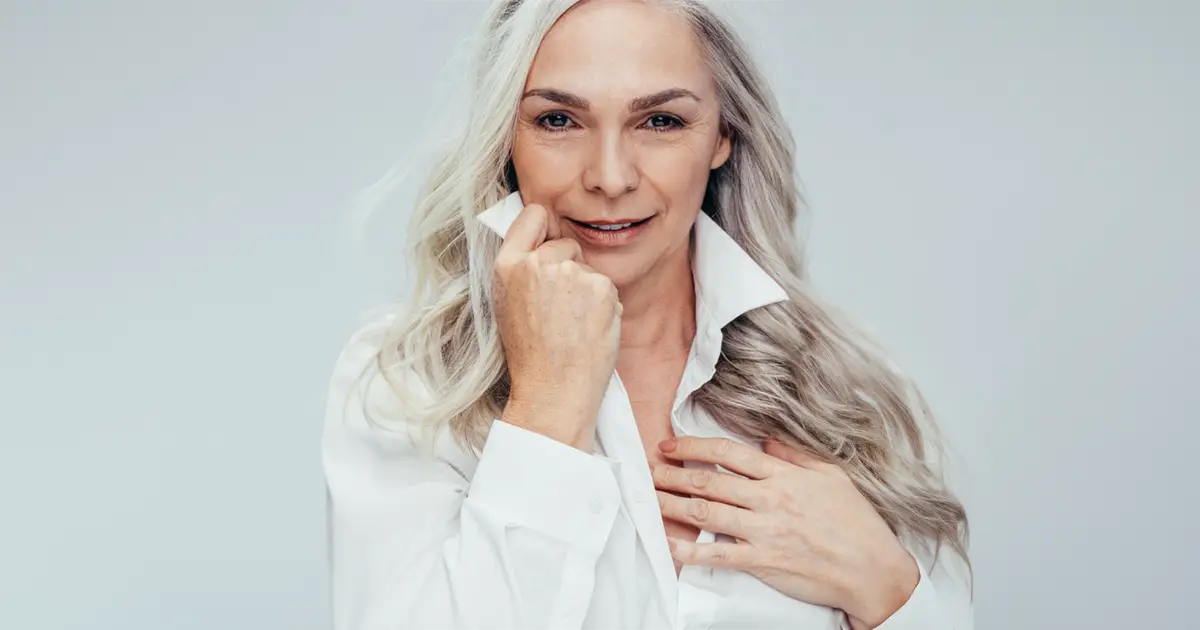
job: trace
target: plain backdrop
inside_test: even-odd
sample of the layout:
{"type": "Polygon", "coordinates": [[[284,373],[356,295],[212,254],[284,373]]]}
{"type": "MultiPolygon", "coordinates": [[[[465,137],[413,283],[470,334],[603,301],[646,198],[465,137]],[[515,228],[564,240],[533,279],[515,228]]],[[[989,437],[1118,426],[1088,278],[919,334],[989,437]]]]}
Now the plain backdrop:
{"type": "MultiPolygon", "coordinates": [[[[3,0],[0,10],[0,625],[4,629],[315,629],[328,627],[324,491],[319,446],[326,383],[336,354],[366,309],[395,298],[406,282],[402,235],[419,179],[403,182],[365,227],[354,228],[360,194],[402,160],[421,169],[425,142],[463,121],[438,114],[454,103],[455,65],[484,12],[484,2],[135,1],[75,2],[3,0]]],[[[798,140],[800,176],[813,207],[809,235],[814,278],[825,293],[876,333],[926,392],[957,454],[951,477],[971,513],[978,629],[1200,627],[1194,601],[1200,585],[1195,460],[1200,402],[1197,383],[1200,198],[1200,11],[1195,3],[1138,1],[830,2],[740,1],[728,7],[760,55],[798,140]]]]}

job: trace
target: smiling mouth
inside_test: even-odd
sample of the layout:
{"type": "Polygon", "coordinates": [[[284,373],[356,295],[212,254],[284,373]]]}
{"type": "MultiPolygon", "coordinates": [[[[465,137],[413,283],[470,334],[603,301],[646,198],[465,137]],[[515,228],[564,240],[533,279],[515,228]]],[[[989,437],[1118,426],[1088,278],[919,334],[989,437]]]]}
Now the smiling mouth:
{"type": "Polygon", "coordinates": [[[624,222],[592,223],[583,222],[568,218],[568,220],[577,225],[591,229],[609,232],[617,232],[644,224],[654,216],[641,220],[624,222]]]}

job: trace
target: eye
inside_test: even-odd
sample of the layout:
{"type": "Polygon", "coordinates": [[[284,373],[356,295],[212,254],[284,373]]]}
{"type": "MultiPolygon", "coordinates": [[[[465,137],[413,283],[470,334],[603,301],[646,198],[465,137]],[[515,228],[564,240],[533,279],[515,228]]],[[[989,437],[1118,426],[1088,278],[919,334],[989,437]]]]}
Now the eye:
{"type": "Polygon", "coordinates": [[[551,132],[560,132],[565,131],[569,128],[568,125],[572,122],[566,114],[562,112],[551,112],[541,116],[536,119],[536,124],[541,127],[551,132]]]}
{"type": "Polygon", "coordinates": [[[666,114],[654,114],[647,120],[647,124],[651,130],[658,132],[671,131],[671,130],[683,128],[685,125],[680,119],[674,116],[666,114]]]}

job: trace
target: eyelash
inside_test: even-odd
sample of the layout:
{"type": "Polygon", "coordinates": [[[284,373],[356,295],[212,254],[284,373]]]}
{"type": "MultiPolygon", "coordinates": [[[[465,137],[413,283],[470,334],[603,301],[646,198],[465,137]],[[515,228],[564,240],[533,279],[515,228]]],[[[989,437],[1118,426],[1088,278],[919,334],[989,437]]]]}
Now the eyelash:
{"type": "MultiPolygon", "coordinates": [[[[675,116],[668,114],[659,113],[650,116],[647,121],[657,118],[664,118],[669,122],[669,126],[653,127],[649,130],[659,133],[671,131],[684,128],[686,125],[682,120],[675,116]]],[[[569,115],[563,112],[550,112],[536,118],[536,124],[543,129],[551,133],[562,133],[568,131],[570,127],[556,127],[545,124],[548,118],[561,116],[570,120],[569,115]]]]}

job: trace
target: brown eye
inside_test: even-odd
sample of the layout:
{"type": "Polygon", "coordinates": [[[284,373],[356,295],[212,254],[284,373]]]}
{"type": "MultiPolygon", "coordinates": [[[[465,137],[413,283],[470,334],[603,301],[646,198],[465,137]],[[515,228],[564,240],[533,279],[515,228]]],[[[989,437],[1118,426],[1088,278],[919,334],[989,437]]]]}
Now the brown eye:
{"type": "Polygon", "coordinates": [[[668,131],[684,127],[684,123],[677,117],[665,114],[654,114],[647,121],[647,125],[654,131],[668,131]]]}
{"type": "Polygon", "coordinates": [[[546,129],[553,132],[557,132],[566,130],[571,122],[570,118],[565,114],[561,112],[552,112],[542,116],[537,119],[537,124],[546,129]]]}

